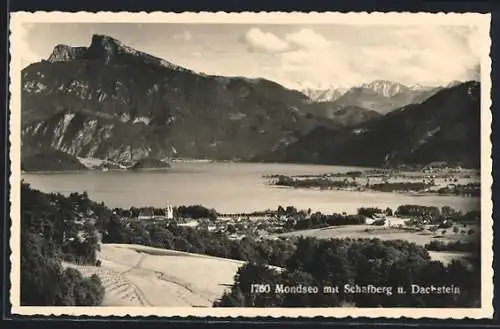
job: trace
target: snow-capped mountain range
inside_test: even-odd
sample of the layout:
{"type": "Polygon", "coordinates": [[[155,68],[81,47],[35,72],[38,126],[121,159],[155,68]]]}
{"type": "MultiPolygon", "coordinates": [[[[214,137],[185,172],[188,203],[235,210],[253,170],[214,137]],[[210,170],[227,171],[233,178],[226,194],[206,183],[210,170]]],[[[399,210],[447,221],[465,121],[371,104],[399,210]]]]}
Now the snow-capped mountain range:
{"type": "Polygon", "coordinates": [[[334,101],[340,97],[348,91],[348,88],[337,88],[331,85],[331,87],[323,89],[307,88],[298,90],[307,96],[314,102],[329,102],[334,101]]]}
{"type": "Polygon", "coordinates": [[[312,87],[303,88],[298,90],[310,98],[311,102],[318,103],[328,102],[332,103],[337,107],[355,106],[357,107],[376,111],[383,114],[410,104],[419,104],[440,90],[453,87],[462,82],[457,81],[453,81],[446,85],[440,86],[425,86],[418,84],[409,86],[396,82],[385,80],[375,80],[375,81],[354,86],[350,88],[330,86],[326,88],[320,88],[316,89],[312,87]]]}
{"type": "Polygon", "coordinates": [[[368,84],[364,84],[359,87],[369,89],[385,97],[392,97],[398,93],[405,92],[411,88],[405,86],[400,83],[383,80],[377,80],[368,84]]]}
{"type": "MultiPolygon", "coordinates": [[[[314,88],[313,86],[296,88],[307,96],[313,101],[318,102],[333,102],[345,94],[352,89],[356,88],[360,88],[373,91],[375,93],[381,96],[389,98],[403,92],[416,91],[427,91],[437,87],[431,86],[424,86],[417,84],[411,86],[407,86],[400,83],[387,80],[375,80],[374,82],[355,85],[351,87],[339,87],[332,85],[325,87],[314,88]]],[[[455,81],[444,87],[450,87],[458,83],[455,81]]]]}

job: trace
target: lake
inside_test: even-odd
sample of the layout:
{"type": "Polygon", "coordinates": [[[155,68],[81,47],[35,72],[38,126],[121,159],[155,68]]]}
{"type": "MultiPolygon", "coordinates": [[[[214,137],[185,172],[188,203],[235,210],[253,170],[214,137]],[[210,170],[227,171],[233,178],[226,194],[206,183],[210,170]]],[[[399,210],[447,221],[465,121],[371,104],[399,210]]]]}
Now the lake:
{"type": "Polygon", "coordinates": [[[274,174],[297,175],[333,173],[368,169],[352,167],[290,164],[234,163],[209,163],[175,162],[170,169],[159,171],[127,172],[103,172],[97,171],[41,174],[25,173],[21,177],[37,189],[47,192],[58,192],[66,195],[72,192],[86,192],[92,200],[104,202],[107,206],[125,208],[147,206],[161,207],[199,204],[225,213],[246,212],[269,209],[275,209],[279,206],[293,205],[299,209],[309,209],[326,213],[341,212],[354,213],[360,207],[396,208],[404,204],[433,205],[441,207],[446,205],[459,210],[480,209],[480,198],[467,198],[456,196],[438,196],[432,195],[416,196],[394,193],[370,192],[360,192],[283,188],[266,185],[262,176],[274,174]]]}

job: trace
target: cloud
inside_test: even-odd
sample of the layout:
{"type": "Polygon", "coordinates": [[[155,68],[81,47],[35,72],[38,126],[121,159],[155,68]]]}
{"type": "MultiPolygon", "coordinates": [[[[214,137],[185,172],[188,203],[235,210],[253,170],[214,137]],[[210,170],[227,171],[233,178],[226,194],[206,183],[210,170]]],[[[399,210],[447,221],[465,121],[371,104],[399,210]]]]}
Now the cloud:
{"type": "Polygon", "coordinates": [[[272,53],[279,53],[287,51],[292,51],[300,49],[309,50],[323,50],[329,47],[332,43],[323,36],[309,28],[305,28],[295,32],[285,34],[283,38],[281,38],[274,34],[269,32],[265,32],[257,28],[252,28],[245,33],[243,40],[251,51],[262,51],[272,53]]]}
{"type": "MultiPolygon", "coordinates": [[[[300,51],[291,52],[284,54],[280,58],[280,69],[283,73],[286,79],[297,82],[305,81],[309,81],[311,85],[316,84],[317,88],[321,88],[333,85],[340,86],[351,86],[363,79],[359,70],[353,70],[349,60],[344,53],[331,51],[320,51],[314,52],[299,50],[300,51]]],[[[364,78],[372,79],[365,75],[364,78]]]]}
{"type": "Polygon", "coordinates": [[[16,54],[13,56],[18,56],[22,68],[23,68],[33,63],[41,61],[42,57],[31,49],[30,45],[28,41],[29,36],[30,32],[33,27],[33,24],[23,23],[18,26],[13,32],[13,40],[15,40],[16,46],[16,54]]]}
{"type": "Polygon", "coordinates": [[[480,81],[481,77],[481,68],[479,64],[476,65],[472,67],[467,70],[467,77],[471,80],[473,80],[480,81]]]}
{"type": "Polygon", "coordinates": [[[328,48],[332,43],[323,36],[315,32],[311,29],[307,28],[294,33],[286,34],[284,39],[291,45],[300,48],[312,50],[322,50],[328,48]]]}
{"type": "Polygon", "coordinates": [[[290,51],[280,53],[280,81],[288,85],[302,81],[315,81],[319,88],[332,85],[346,87],[381,79],[391,80],[409,85],[417,84],[428,85],[442,85],[454,80],[478,79],[481,42],[482,38],[476,29],[466,26],[440,26],[428,27],[424,26],[406,27],[402,26],[391,30],[379,31],[375,28],[366,28],[356,33],[356,39],[337,37],[331,41],[310,29],[304,29],[294,33],[286,34],[284,38],[289,44],[290,51]]]}
{"type": "Polygon", "coordinates": [[[478,79],[481,43],[484,38],[474,26],[439,26],[419,25],[383,26],[320,25],[309,27],[299,26],[291,27],[267,25],[237,31],[236,35],[246,48],[228,46],[220,47],[222,43],[209,43],[210,47],[205,44],[202,58],[206,60],[207,52],[214,55],[211,60],[199,64],[200,70],[232,75],[261,76],[282,84],[290,88],[294,88],[303,83],[320,88],[331,86],[350,87],[380,79],[389,80],[409,85],[419,84],[428,86],[443,85],[455,80],[478,79]]]}
{"type": "Polygon", "coordinates": [[[292,65],[301,66],[306,65],[310,62],[311,58],[310,59],[311,54],[309,52],[301,50],[296,50],[298,51],[287,52],[283,53],[280,57],[281,62],[286,65],[292,65]]]}
{"type": "Polygon", "coordinates": [[[275,35],[271,33],[263,31],[257,28],[253,28],[244,33],[243,40],[251,51],[259,51],[264,52],[275,53],[284,51],[288,49],[288,44],[275,35]]]}
{"type": "Polygon", "coordinates": [[[459,37],[461,37],[463,41],[470,53],[471,60],[479,62],[481,58],[482,54],[481,52],[484,47],[483,42],[486,40],[481,35],[479,28],[474,26],[465,28],[461,31],[457,31],[459,37]]]}
{"type": "Polygon", "coordinates": [[[190,32],[188,31],[184,31],[184,32],[177,34],[175,34],[172,38],[175,40],[179,40],[188,41],[192,40],[192,36],[190,32]]]}

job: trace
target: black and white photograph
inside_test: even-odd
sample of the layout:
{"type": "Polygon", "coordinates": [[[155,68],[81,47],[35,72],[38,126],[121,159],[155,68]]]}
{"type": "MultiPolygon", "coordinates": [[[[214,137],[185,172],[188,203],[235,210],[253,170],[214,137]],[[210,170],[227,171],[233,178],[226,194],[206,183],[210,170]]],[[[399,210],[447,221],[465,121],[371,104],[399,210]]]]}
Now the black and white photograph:
{"type": "Polygon", "coordinates": [[[14,314],[208,316],[288,316],[485,318],[492,316],[492,251],[490,67],[489,15],[484,14],[228,13],[14,13],[11,15],[10,115],[11,195],[11,303],[14,314]]]}

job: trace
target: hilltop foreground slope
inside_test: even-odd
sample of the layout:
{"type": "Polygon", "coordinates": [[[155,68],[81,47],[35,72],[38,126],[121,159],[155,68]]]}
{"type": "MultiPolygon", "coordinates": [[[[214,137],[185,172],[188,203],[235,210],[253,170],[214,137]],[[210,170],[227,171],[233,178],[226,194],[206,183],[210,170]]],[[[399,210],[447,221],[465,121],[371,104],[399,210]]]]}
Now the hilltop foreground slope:
{"type": "Polygon", "coordinates": [[[177,251],[129,244],[103,244],[101,248],[100,259],[102,263],[100,267],[92,266],[81,266],[73,264],[64,264],[68,267],[76,268],[85,276],[98,275],[102,281],[105,291],[103,306],[162,306],[185,307],[210,307],[234,282],[234,277],[239,267],[246,262],[177,251]]]}

